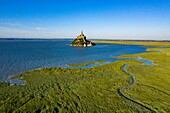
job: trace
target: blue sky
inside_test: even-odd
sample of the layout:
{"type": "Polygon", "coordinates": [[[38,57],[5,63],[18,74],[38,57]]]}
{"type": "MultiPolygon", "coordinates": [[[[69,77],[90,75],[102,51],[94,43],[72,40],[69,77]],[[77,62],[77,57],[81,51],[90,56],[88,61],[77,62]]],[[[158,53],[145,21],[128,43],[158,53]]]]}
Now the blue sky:
{"type": "Polygon", "coordinates": [[[3,38],[15,37],[20,38],[74,38],[79,34],[82,29],[88,38],[99,38],[107,39],[105,38],[114,39],[130,39],[165,40],[170,40],[170,0],[0,0],[0,37],[3,38]]]}

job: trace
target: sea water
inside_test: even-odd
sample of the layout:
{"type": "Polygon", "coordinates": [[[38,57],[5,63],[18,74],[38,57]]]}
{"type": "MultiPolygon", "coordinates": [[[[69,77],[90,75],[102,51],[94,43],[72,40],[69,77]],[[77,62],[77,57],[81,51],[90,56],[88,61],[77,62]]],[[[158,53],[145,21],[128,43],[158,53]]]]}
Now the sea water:
{"type": "Polygon", "coordinates": [[[9,40],[1,39],[0,42],[0,81],[4,81],[8,76],[34,69],[46,67],[57,67],[59,66],[64,67],[66,64],[79,63],[87,62],[97,60],[107,60],[113,57],[113,56],[117,56],[127,54],[132,54],[144,52],[147,50],[144,46],[132,45],[110,44],[97,44],[96,46],[83,48],[85,47],[74,47],[70,46],[70,43],[74,40],[68,39],[55,39],[41,40],[43,39],[35,40],[27,40],[23,39],[19,40],[9,40]]]}

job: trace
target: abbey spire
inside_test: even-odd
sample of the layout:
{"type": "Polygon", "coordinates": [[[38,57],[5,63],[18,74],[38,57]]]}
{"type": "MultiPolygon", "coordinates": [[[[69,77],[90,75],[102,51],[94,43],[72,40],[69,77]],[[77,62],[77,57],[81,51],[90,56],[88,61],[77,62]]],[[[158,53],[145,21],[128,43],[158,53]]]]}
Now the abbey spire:
{"type": "Polygon", "coordinates": [[[85,35],[83,33],[83,30],[81,30],[81,35],[85,35]]]}

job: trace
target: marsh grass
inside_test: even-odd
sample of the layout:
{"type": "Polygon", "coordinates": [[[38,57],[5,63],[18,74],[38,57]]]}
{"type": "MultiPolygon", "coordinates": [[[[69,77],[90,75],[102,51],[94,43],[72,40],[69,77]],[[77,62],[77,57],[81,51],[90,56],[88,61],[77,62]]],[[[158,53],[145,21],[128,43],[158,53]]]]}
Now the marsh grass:
{"type": "Polygon", "coordinates": [[[127,40],[123,41],[119,41],[105,40],[93,40],[93,42],[97,43],[101,43],[116,44],[123,44],[134,45],[138,45],[153,46],[170,46],[170,42],[169,42],[163,41],[165,42],[157,41],[132,41],[134,40],[130,41],[125,41],[127,40]]]}
{"type": "Polygon", "coordinates": [[[69,66],[89,66],[87,65],[98,63],[96,62],[101,63],[106,62],[106,60],[95,60],[97,61],[87,62],[79,64],[66,64],[69,66]]]}
{"type": "Polygon", "coordinates": [[[169,57],[170,48],[149,48],[147,52],[139,54],[131,55],[124,55],[119,57],[126,58],[136,58],[139,56],[145,59],[151,60],[154,64],[151,66],[146,66],[143,62],[132,60],[122,60],[112,63],[87,69],[61,68],[43,68],[26,72],[21,74],[16,75],[14,76],[21,79],[26,82],[26,86],[17,86],[15,85],[11,86],[6,83],[0,83],[0,112],[66,112],[83,112],[87,113],[102,112],[106,113],[117,112],[151,112],[139,105],[126,99],[121,97],[118,93],[118,89],[124,87],[131,82],[131,78],[127,74],[122,71],[123,64],[129,64],[126,69],[128,73],[134,74],[136,82],[134,86],[128,89],[123,91],[124,94],[132,99],[141,103],[146,106],[151,108],[157,112],[170,112],[170,94],[170,62],[169,57]],[[161,53],[154,50],[163,50],[161,53]]]}

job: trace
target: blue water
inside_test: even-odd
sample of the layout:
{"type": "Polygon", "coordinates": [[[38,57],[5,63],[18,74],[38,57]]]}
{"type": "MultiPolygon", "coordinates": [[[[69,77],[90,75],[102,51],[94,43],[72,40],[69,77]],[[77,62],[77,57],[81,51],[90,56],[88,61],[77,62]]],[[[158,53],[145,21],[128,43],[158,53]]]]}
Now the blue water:
{"type": "Polygon", "coordinates": [[[97,44],[96,46],[84,48],[82,47],[73,47],[69,46],[72,40],[64,39],[58,39],[54,40],[50,39],[52,40],[0,40],[0,81],[2,81],[6,80],[8,76],[26,71],[44,67],[56,67],[60,66],[64,67],[66,64],[77,63],[81,63],[89,61],[100,60],[107,60],[111,58],[112,56],[116,56],[126,54],[133,54],[142,52],[146,51],[146,48],[142,46],[134,45],[122,45],[114,44],[116,45],[110,44],[97,44]]]}
{"type": "Polygon", "coordinates": [[[143,62],[148,66],[150,66],[154,63],[152,61],[144,59],[143,58],[138,56],[137,60],[143,62]]]}

